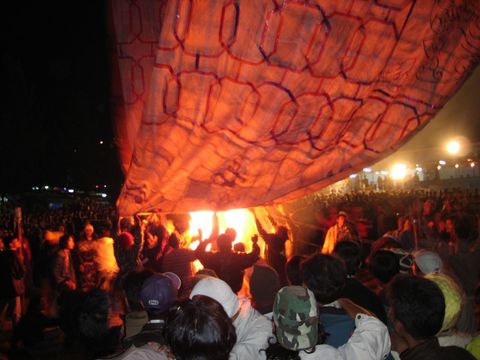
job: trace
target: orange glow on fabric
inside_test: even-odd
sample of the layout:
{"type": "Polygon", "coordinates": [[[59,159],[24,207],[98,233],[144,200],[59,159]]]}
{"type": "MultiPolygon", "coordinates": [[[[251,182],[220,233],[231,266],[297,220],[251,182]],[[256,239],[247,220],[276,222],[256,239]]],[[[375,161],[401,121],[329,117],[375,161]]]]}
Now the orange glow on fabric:
{"type": "Polygon", "coordinates": [[[121,217],[145,211],[160,211],[165,213],[236,209],[278,204],[309,194],[346,177],[370,165],[396,149],[424,127],[433,116],[441,109],[478,64],[480,57],[480,39],[478,27],[479,6],[477,1],[397,0],[367,2],[363,0],[306,2],[258,0],[144,1],[110,0],[110,6],[115,54],[114,66],[116,135],[122,167],[126,178],[116,205],[121,217]]]}

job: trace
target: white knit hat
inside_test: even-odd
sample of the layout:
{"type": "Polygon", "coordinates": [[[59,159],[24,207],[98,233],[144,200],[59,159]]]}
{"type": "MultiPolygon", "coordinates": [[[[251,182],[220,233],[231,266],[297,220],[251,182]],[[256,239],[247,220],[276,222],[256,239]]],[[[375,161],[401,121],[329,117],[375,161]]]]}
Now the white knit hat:
{"type": "Polygon", "coordinates": [[[228,284],[222,280],[214,277],[206,277],[198,282],[193,288],[189,297],[191,299],[196,295],[202,295],[207,296],[215,300],[221,304],[229,317],[232,317],[236,314],[240,307],[239,301],[237,296],[232,290],[228,284]]]}

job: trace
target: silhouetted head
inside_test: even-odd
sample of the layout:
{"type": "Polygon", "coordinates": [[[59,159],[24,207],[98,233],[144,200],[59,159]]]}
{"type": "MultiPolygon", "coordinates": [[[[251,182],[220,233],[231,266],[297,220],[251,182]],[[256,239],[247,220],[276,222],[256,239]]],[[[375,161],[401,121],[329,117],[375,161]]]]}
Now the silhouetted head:
{"type": "Polygon", "coordinates": [[[71,250],[75,247],[75,243],[72,235],[64,234],[66,235],[62,235],[59,240],[59,248],[62,249],[67,249],[71,250]]]}
{"type": "Polygon", "coordinates": [[[227,235],[226,234],[222,234],[218,236],[217,241],[217,245],[219,252],[230,252],[232,248],[232,242],[231,238],[227,235]]]}
{"type": "Polygon", "coordinates": [[[388,298],[391,309],[390,313],[396,332],[401,336],[406,333],[418,340],[423,340],[435,336],[440,330],[443,323],[445,312],[445,303],[444,296],[437,284],[430,280],[421,277],[410,275],[398,275],[391,282],[388,289],[388,298]]]}
{"type": "Polygon", "coordinates": [[[225,231],[225,235],[227,235],[233,244],[234,240],[235,241],[237,234],[236,230],[233,228],[227,228],[225,231]]]}
{"type": "Polygon", "coordinates": [[[346,266],[347,274],[351,276],[355,275],[357,271],[360,266],[362,258],[361,254],[361,250],[360,246],[356,243],[352,241],[341,241],[336,244],[334,250],[334,254],[338,256],[344,260],[346,266]]]}
{"type": "Polygon", "coordinates": [[[317,254],[310,257],[303,262],[301,271],[304,283],[314,294],[317,301],[322,304],[328,304],[338,299],[345,286],[347,274],[344,262],[339,258],[337,256],[324,254],[317,254]]]}
{"type": "Polygon", "coordinates": [[[209,297],[201,295],[196,295],[180,304],[170,315],[166,332],[167,341],[176,359],[181,360],[227,360],[232,349],[236,341],[236,332],[231,320],[226,313],[221,304],[209,297]]]}

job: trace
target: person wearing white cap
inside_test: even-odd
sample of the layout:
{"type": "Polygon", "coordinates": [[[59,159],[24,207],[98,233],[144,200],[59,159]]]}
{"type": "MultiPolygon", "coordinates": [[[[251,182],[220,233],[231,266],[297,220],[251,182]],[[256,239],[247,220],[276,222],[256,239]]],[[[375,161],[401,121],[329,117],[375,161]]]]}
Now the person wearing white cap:
{"type": "Polygon", "coordinates": [[[205,295],[219,302],[223,307],[228,316],[232,319],[236,332],[237,340],[230,354],[229,359],[265,359],[265,353],[259,351],[268,347],[268,338],[272,336],[272,324],[269,320],[254,309],[247,298],[238,298],[226,282],[220,279],[212,277],[206,277],[198,282],[193,288],[190,295],[190,299],[197,295],[205,295]]]}
{"type": "Polygon", "coordinates": [[[443,263],[440,257],[437,253],[422,249],[417,251],[413,253],[414,259],[414,270],[417,275],[433,273],[438,273],[442,272],[443,263]]]}
{"type": "Polygon", "coordinates": [[[350,228],[347,221],[348,216],[345,211],[339,211],[337,217],[336,224],[329,228],[325,237],[325,240],[321,252],[325,254],[331,254],[333,251],[337,242],[345,240],[355,240],[354,232],[350,228]]]}

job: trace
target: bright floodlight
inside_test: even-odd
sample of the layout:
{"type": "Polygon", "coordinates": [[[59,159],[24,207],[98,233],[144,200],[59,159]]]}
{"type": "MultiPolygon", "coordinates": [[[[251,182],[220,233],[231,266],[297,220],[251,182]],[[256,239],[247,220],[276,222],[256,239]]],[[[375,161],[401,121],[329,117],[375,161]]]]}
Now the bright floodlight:
{"type": "Polygon", "coordinates": [[[394,164],[390,172],[392,179],[397,180],[403,180],[406,176],[407,172],[407,168],[405,164],[401,163],[397,163],[395,164],[394,164]]]}
{"type": "Polygon", "coordinates": [[[372,172],[371,168],[365,167],[367,168],[363,168],[363,171],[367,173],[368,173],[372,172]]]}
{"type": "Polygon", "coordinates": [[[472,168],[475,167],[475,163],[473,162],[471,162],[470,165],[472,168]]]}
{"type": "Polygon", "coordinates": [[[452,140],[447,143],[446,148],[448,153],[454,155],[459,153],[461,146],[460,147],[460,142],[456,140],[452,140]]]}

